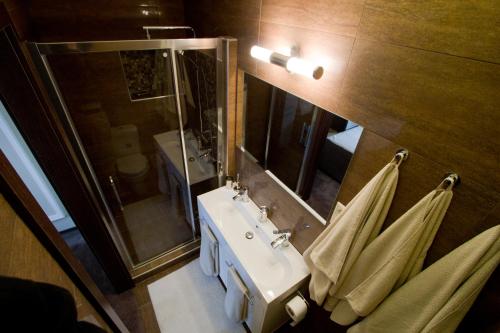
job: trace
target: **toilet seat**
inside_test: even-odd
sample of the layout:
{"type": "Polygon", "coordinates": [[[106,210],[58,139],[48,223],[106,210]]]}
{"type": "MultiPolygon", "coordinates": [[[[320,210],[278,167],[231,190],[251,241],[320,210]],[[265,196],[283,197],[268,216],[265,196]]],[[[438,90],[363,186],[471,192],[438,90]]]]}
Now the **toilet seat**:
{"type": "Polygon", "coordinates": [[[149,166],[147,158],[141,154],[134,154],[130,155],[121,157],[116,160],[116,164],[118,172],[123,176],[128,177],[136,177],[140,176],[144,174],[149,170],[149,166]]]}

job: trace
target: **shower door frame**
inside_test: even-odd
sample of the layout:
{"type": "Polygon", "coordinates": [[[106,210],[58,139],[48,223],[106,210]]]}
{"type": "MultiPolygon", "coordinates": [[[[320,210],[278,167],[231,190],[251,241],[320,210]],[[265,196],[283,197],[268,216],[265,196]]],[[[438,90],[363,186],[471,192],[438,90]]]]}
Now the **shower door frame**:
{"type": "Polygon", "coordinates": [[[72,161],[76,166],[80,177],[90,197],[95,204],[102,222],[119,253],[133,280],[139,280],[162,268],[173,264],[179,260],[196,252],[199,248],[200,240],[196,238],[188,168],[181,110],[182,105],[177,74],[176,51],[214,49],[217,55],[216,64],[217,81],[216,94],[219,133],[218,137],[219,147],[217,155],[217,173],[219,177],[219,187],[227,171],[233,169],[227,159],[232,153],[228,144],[234,136],[234,130],[227,127],[228,119],[236,110],[231,111],[236,105],[229,107],[228,88],[230,84],[237,84],[230,74],[237,69],[230,68],[230,64],[236,64],[236,39],[228,37],[212,38],[132,40],[108,41],[71,42],[28,43],[28,48],[50,98],[54,105],[58,116],[65,128],[59,130],[66,132],[70,142],[65,142],[69,149],[73,148],[76,154],[72,156],[72,161]],[[170,50],[180,134],[183,157],[183,165],[186,177],[185,182],[189,198],[189,214],[193,235],[192,239],[154,257],[138,264],[134,264],[124,244],[122,237],[117,228],[115,218],[109,206],[108,199],[105,197],[78,133],[46,56],[68,54],[79,54],[141,50],[160,50],[165,49],[170,50]]]}

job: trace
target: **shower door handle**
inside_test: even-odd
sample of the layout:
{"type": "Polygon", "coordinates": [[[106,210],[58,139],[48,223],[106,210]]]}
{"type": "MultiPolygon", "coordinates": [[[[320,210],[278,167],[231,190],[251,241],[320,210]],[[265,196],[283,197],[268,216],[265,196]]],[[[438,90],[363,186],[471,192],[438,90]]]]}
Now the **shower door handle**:
{"type": "Polygon", "coordinates": [[[109,182],[110,184],[117,201],[120,209],[122,211],[124,210],[121,199],[118,192],[115,181],[114,182],[113,176],[109,176],[109,182]]]}

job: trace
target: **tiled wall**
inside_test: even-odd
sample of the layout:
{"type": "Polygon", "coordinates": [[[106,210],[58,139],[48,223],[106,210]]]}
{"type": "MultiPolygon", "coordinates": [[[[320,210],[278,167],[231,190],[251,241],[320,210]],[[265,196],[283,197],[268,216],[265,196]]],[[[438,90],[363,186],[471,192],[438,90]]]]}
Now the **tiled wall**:
{"type": "Polygon", "coordinates": [[[29,25],[29,21],[27,18],[27,10],[26,5],[23,1],[19,0],[0,0],[0,7],[0,15],[7,15],[12,23],[16,32],[21,39],[27,38],[30,29],[29,25]],[[2,10],[5,9],[5,12],[2,10]]]}
{"type": "MultiPolygon", "coordinates": [[[[461,2],[444,0],[404,1],[365,0],[343,1],[267,0],[233,1],[187,0],[185,4],[186,24],[192,24],[203,36],[231,35],[239,39],[239,67],[255,76],[365,127],[365,131],[344,181],[339,196],[340,202],[347,203],[372,176],[390,160],[397,148],[404,147],[410,150],[410,157],[401,168],[401,179],[393,205],[389,213],[388,225],[439,183],[446,172],[455,171],[461,175],[462,183],[455,191],[454,199],[428,256],[427,266],[463,242],[500,221],[500,134],[498,106],[500,102],[500,24],[500,2],[487,0],[461,2]],[[291,75],[279,67],[255,61],[248,54],[253,43],[273,49],[298,45],[303,57],[322,60],[326,65],[326,73],[319,81],[291,75]]],[[[485,288],[462,326],[475,325],[475,330],[492,330],[498,326],[490,309],[500,307],[498,288],[493,283],[498,276],[498,270],[485,288]]],[[[278,207],[286,207],[293,199],[282,197],[278,207]]],[[[279,224],[293,226],[295,220],[282,220],[279,224]]],[[[260,187],[272,180],[260,177],[260,187]]]]}
{"type": "MultiPolygon", "coordinates": [[[[184,24],[183,0],[163,0],[129,1],[122,0],[100,1],[93,0],[79,1],[49,0],[31,0],[29,7],[29,16],[31,28],[31,38],[40,41],[69,41],[92,40],[137,39],[143,39],[147,36],[141,27],[145,26],[170,25],[180,25],[184,24]]],[[[166,32],[160,33],[152,33],[153,38],[158,37],[180,36],[178,32],[170,33],[166,32]]]]}

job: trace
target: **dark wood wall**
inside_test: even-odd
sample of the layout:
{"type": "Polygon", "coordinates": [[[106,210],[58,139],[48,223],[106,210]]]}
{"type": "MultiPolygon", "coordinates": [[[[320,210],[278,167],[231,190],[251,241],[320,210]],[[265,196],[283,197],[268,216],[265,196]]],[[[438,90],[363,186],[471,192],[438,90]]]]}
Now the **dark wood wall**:
{"type": "Polygon", "coordinates": [[[0,0],[0,21],[7,20],[12,22],[13,27],[18,35],[21,39],[25,39],[28,35],[29,31],[29,23],[27,17],[27,10],[26,5],[23,1],[19,0],[0,0]],[[5,17],[1,17],[3,14],[5,17]]]}
{"type": "MultiPolygon", "coordinates": [[[[76,0],[72,1],[58,0],[29,0],[28,11],[32,37],[37,41],[70,41],[93,40],[136,39],[145,39],[146,35],[142,28],[143,26],[172,25],[184,25],[183,0],[157,0],[137,1],[115,0],[106,1],[90,0],[76,0]]],[[[179,36],[178,32],[173,34],[163,33],[152,33],[153,37],[168,37],[179,36]]]]}
{"type": "MultiPolygon", "coordinates": [[[[500,2],[491,0],[464,2],[444,0],[406,1],[363,0],[349,1],[262,0],[234,1],[186,0],[185,5],[186,23],[193,25],[203,36],[231,35],[239,39],[239,68],[255,76],[365,127],[364,132],[339,194],[339,200],[346,204],[371,177],[391,159],[396,149],[404,147],[410,150],[410,157],[402,166],[399,186],[386,224],[391,223],[440,182],[445,172],[456,171],[462,178],[462,184],[455,190],[454,199],[428,256],[427,266],[482,231],[500,222],[500,93],[500,24],[500,2]],[[322,61],[327,67],[323,79],[316,81],[290,74],[276,66],[254,61],[248,54],[253,43],[275,50],[285,47],[298,46],[303,57],[322,61]]],[[[476,331],[494,330],[500,326],[491,310],[500,307],[499,293],[492,281],[499,277],[497,271],[485,288],[462,326],[475,327],[476,331]]],[[[283,194],[272,197],[283,208],[291,198],[283,194]]],[[[279,221],[293,226],[297,221],[279,221]]],[[[309,243],[316,233],[309,232],[309,243]]],[[[304,239],[299,236],[302,249],[304,239]]]]}

